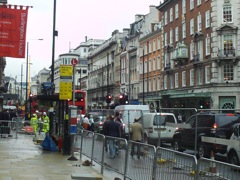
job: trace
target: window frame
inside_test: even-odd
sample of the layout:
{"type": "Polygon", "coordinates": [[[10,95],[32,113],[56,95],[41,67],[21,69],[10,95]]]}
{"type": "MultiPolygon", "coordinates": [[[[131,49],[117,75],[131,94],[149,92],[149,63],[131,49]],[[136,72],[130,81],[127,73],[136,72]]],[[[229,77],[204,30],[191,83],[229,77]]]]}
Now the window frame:
{"type": "Polygon", "coordinates": [[[211,79],[211,71],[210,66],[211,65],[205,67],[205,83],[208,84],[210,83],[211,79]]]}
{"type": "Polygon", "coordinates": [[[190,86],[194,86],[195,82],[194,84],[195,80],[194,82],[195,79],[194,74],[194,69],[191,69],[190,72],[190,86]]]}
{"type": "Polygon", "coordinates": [[[179,86],[179,74],[177,73],[175,73],[175,88],[178,88],[179,86]]]}
{"type": "Polygon", "coordinates": [[[194,19],[193,17],[190,21],[190,35],[193,35],[194,33],[194,19]]]}
{"type": "Polygon", "coordinates": [[[202,29],[202,17],[200,13],[197,18],[198,23],[197,21],[198,25],[198,28],[197,26],[199,33],[202,29]]]}
{"type": "Polygon", "coordinates": [[[196,0],[190,0],[190,11],[194,9],[194,1],[196,0]]]}
{"type": "Polygon", "coordinates": [[[205,12],[205,28],[209,28],[210,26],[210,10],[209,10],[205,12]]]}
{"type": "Polygon", "coordinates": [[[222,12],[222,19],[223,17],[222,22],[225,23],[232,23],[233,21],[233,15],[232,6],[229,4],[225,5],[223,5],[222,12]],[[228,13],[226,16],[231,16],[230,19],[231,17],[231,21],[229,21],[224,17],[225,15],[224,14],[224,8],[230,8],[230,10],[231,14],[229,15],[228,13]]]}
{"type": "Polygon", "coordinates": [[[172,22],[173,20],[173,8],[170,8],[170,15],[169,22],[172,22]]]}
{"type": "Polygon", "coordinates": [[[175,19],[178,19],[179,15],[179,7],[177,3],[175,6],[175,19]]]}
{"type": "Polygon", "coordinates": [[[207,33],[207,37],[205,39],[205,53],[206,57],[208,55],[210,55],[211,51],[211,39],[209,35],[207,33]]]}
{"type": "Polygon", "coordinates": [[[186,87],[186,71],[182,71],[182,87],[186,87]]]}
{"type": "Polygon", "coordinates": [[[186,38],[186,22],[183,22],[182,25],[182,37],[183,39],[186,38]]]}

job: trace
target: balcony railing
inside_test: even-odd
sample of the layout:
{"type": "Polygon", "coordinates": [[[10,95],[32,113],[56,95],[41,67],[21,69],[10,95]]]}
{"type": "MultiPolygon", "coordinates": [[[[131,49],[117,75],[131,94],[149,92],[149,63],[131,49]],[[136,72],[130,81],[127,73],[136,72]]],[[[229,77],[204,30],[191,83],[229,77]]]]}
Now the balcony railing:
{"type": "Polygon", "coordinates": [[[219,49],[218,52],[218,57],[235,57],[236,56],[236,52],[234,48],[230,49],[219,49]]]}

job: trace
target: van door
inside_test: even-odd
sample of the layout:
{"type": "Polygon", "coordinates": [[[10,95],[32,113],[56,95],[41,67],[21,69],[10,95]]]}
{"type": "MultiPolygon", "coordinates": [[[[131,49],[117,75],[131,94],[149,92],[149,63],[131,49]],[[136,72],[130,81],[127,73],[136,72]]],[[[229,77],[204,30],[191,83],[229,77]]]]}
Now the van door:
{"type": "Polygon", "coordinates": [[[166,122],[176,123],[175,122],[174,117],[170,115],[167,115],[162,114],[158,115],[155,115],[154,118],[153,124],[154,128],[154,130],[153,128],[154,133],[159,133],[160,138],[163,139],[167,140],[172,138],[173,136],[174,130],[173,132],[172,127],[166,126],[166,122]]]}
{"type": "Polygon", "coordinates": [[[166,115],[165,121],[166,135],[166,136],[170,138],[170,141],[173,137],[174,133],[176,129],[175,127],[167,126],[166,127],[166,123],[177,123],[176,120],[173,115],[166,115]]]}

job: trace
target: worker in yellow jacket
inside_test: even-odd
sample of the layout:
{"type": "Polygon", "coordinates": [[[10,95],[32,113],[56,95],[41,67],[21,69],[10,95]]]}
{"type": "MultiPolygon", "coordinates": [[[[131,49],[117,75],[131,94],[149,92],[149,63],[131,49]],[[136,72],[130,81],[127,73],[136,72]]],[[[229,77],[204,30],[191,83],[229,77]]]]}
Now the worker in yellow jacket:
{"type": "Polygon", "coordinates": [[[30,121],[30,124],[34,129],[35,134],[38,130],[38,119],[36,114],[33,114],[33,115],[30,121]]]}
{"type": "Polygon", "coordinates": [[[43,122],[43,127],[42,131],[46,133],[47,132],[49,132],[50,122],[50,120],[46,112],[43,112],[42,120],[43,122]]]}

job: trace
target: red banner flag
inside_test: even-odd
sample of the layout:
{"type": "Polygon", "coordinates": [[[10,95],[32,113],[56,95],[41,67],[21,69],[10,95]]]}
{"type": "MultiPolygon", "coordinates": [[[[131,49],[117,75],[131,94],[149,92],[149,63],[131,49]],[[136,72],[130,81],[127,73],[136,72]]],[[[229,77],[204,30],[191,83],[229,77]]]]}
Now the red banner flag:
{"type": "Polygon", "coordinates": [[[10,57],[21,58],[25,58],[25,53],[26,33],[27,22],[28,12],[28,7],[5,5],[4,5],[0,7],[0,57],[10,57]]]}

